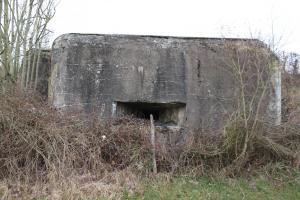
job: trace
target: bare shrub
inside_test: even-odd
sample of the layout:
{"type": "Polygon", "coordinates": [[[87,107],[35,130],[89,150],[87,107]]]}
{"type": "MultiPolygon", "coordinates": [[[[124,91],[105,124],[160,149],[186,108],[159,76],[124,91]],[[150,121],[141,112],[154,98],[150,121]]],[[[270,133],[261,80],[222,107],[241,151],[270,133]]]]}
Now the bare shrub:
{"type": "MultiPolygon", "coordinates": [[[[7,89],[5,93],[0,93],[0,189],[7,195],[13,197],[14,193],[21,195],[25,192],[28,197],[43,195],[60,198],[91,196],[101,194],[114,198],[122,192],[124,188],[133,191],[138,190],[138,175],[148,176],[152,174],[152,164],[149,122],[132,118],[111,119],[103,120],[94,115],[85,116],[77,113],[70,113],[63,115],[58,111],[31,94],[22,92],[19,88],[12,87],[7,89]],[[13,188],[19,188],[18,192],[13,190],[13,188]]],[[[223,130],[219,130],[221,134],[204,133],[198,132],[188,133],[184,141],[176,145],[166,145],[156,140],[156,158],[159,172],[166,172],[176,175],[223,175],[232,176],[255,172],[258,168],[266,168],[273,164],[282,166],[286,169],[299,170],[300,166],[300,126],[287,122],[279,126],[274,126],[258,121],[248,136],[247,147],[242,162],[237,162],[244,148],[247,128],[244,122],[238,118],[232,118],[223,130]]],[[[248,120],[249,124],[254,123],[248,120]]]]}
{"type": "Polygon", "coordinates": [[[224,44],[224,51],[232,60],[226,64],[234,76],[239,89],[239,94],[236,104],[236,110],[232,115],[224,129],[222,148],[227,158],[225,162],[230,164],[224,169],[228,169],[232,173],[238,173],[251,166],[262,166],[273,162],[282,161],[291,167],[291,162],[294,162],[300,149],[294,147],[299,143],[299,126],[290,119],[280,125],[280,118],[275,110],[278,109],[277,103],[272,102],[276,97],[276,85],[280,79],[280,60],[266,45],[257,41],[252,42],[246,41],[237,45],[229,43],[224,44]]]}
{"type": "Polygon", "coordinates": [[[111,170],[112,167],[121,169],[134,164],[139,160],[146,160],[143,156],[148,152],[147,145],[148,131],[144,121],[139,121],[132,119],[109,120],[105,121],[99,119],[95,116],[83,116],[79,114],[75,114],[61,115],[54,109],[43,103],[37,99],[31,98],[29,94],[25,94],[16,88],[11,88],[5,93],[1,93],[0,98],[0,128],[1,132],[0,137],[0,176],[13,178],[28,177],[34,178],[42,177],[46,178],[47,172],[55,172],[57,176],[63,176],[71,171],[77,171],[81,173],[94,172],[100,172],[104,170],[111,170]]]}

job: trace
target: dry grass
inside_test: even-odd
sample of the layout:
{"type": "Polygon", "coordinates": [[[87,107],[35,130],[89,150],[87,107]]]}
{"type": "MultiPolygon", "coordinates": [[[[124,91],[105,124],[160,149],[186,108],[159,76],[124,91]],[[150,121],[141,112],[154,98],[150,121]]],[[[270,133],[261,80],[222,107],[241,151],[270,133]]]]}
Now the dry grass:
{"type": "Polygon", "coordinates": [[[46,182],[39,182],[39,181],[32,183],[33,182],[16,181],[4,180],[0,182],[0,198],[2,195],[2,199],[51,199],[55,200],[64,199],[99,199],[103,198],[108,199],[121,199],[125,190],[127,192],[132,195],[134,192],[141,191],[141,186],[140,181],[137,175],[133,173],[129,170],[120,170],[113,173],[109,172],[103,174],[102,178],[96,177],[90,174],[80,175],[75,175],[69,176],[63,179],[51,179],[46,182]]]}

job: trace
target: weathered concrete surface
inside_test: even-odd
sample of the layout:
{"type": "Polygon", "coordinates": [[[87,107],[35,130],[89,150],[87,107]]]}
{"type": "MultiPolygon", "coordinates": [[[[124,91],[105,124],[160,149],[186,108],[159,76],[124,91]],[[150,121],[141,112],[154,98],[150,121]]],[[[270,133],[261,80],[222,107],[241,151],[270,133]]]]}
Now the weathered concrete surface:
{"type": "MultiPolygon", "coordinates": [[[[126,102],[131,103],[137,102],[164,105],[179,104],[184,106],[177,110],[169,112],[177,114],[179,126],[195,129],[216,129],[221,128],[225,121],[236,108],[238,96],[240,89],[233,74],[228,67],[228,63],[232,63],[232,59],[224,50],[225,42],[238,47],[240,42],[250,45],[259,45],[264,48],[258,40],[190,38],[143,36],[113,35],[67,34],[61,36],[54,41],[52,52],[52,64],[49,93],[50,100],[56,107],[67,110],[81,110],[85,112],[96,112],[101,117],[107,118],[114,117],[121,104],[127,106],[126,102]]],[[[280,117],[280,110],[276,107],[279,93],[270,92],[269,110],[280,117]]],[[[148,113],[151,106],[144,110],[136,111],[142,113],[148,113]]]]}

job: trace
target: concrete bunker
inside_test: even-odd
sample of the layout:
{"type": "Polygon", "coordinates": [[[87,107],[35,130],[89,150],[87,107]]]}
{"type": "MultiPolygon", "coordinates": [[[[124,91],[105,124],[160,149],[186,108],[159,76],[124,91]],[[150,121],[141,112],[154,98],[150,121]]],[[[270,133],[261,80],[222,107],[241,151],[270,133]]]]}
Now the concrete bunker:
{"type": "MultiPolygon", "coordinates": [[[[62,35],[53,42],[51,54],[51,74],[49,80],[49,100],[55,107],[64,111],[81,111],[87,113],[98,113],[100,117],[110,119],[115,116],[130,115],[139,118],[147,118],[152,113],[157,125],[186,128],[190,130],[221,130],[229,117],[237,108],[240,91],[239,83],[231,69],[233,62],[243,62],[248,74],[255,70],[258,63],[261,66],[267,66],[272,53],[261,41],[253,39],[195,38],[159,36],[111,35],[95,34],[81,34],[74,33],[62,35]],[[259,50],[259,59],[249,59],[248,52],[253,49],[259,50]]],[[[274,124],[279,124],[281,117],[281,88],[279,64],[275,62],[271,84],[267,91],[263,102],[262,119],[274,124]]],[[[247,96],[251,97],[253,90],[252,84],[253,80],[249,78],[247,84],[247,96]]],[[[252,77],[250,73],[248,77],[252,77]]]]}
{"type": "Polygon", "coordinates": [[[160,103],[138,102],[116,102],[116,114],[120,117],[128,115],[138,118],[143,119],[148,119],[150,118],[150,114],[152,114],[155,121],[155,125],[160,126],[158,125],[169,126],[182,126],[184,119],[185,115],[186,105],[185,103],[176,102],[168,103],[160,103]]]}

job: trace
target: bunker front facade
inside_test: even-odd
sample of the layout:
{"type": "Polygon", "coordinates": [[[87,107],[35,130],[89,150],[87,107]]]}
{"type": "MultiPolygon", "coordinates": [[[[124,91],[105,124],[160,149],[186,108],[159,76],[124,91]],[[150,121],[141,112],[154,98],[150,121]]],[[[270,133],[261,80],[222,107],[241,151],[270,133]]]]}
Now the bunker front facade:
{"type": "Polygon", "coordinates": [[[230,116],[241,107],[240,99],[246,99],[246,103],[253,103],[253,109],[261,109],[261,118],[275,124],[280,122],[280,100],[280,73],[278,69],[278,63],[271,52],[259,40],[239,39],[194,38],[147,36],[115,35],[76,34],[65,34],[55,40],[52,48],[51,73],[49,85],[49,98],[53,105],[67,112],[72,111],[81,111],[87,113],[95,113],[103,118],[110,118],[127,115],[132,115],[139,118],[148,118],[152,113],[157,124],[171,125],[193,129],[217,129],[222,128],[230,116]],[[262,89],[265,81],[267,89],[262,89]],[[260,99],[258,93],[264,95],[260,99]],[[263,85],[256,85],[259,81],[263,85]]]}

